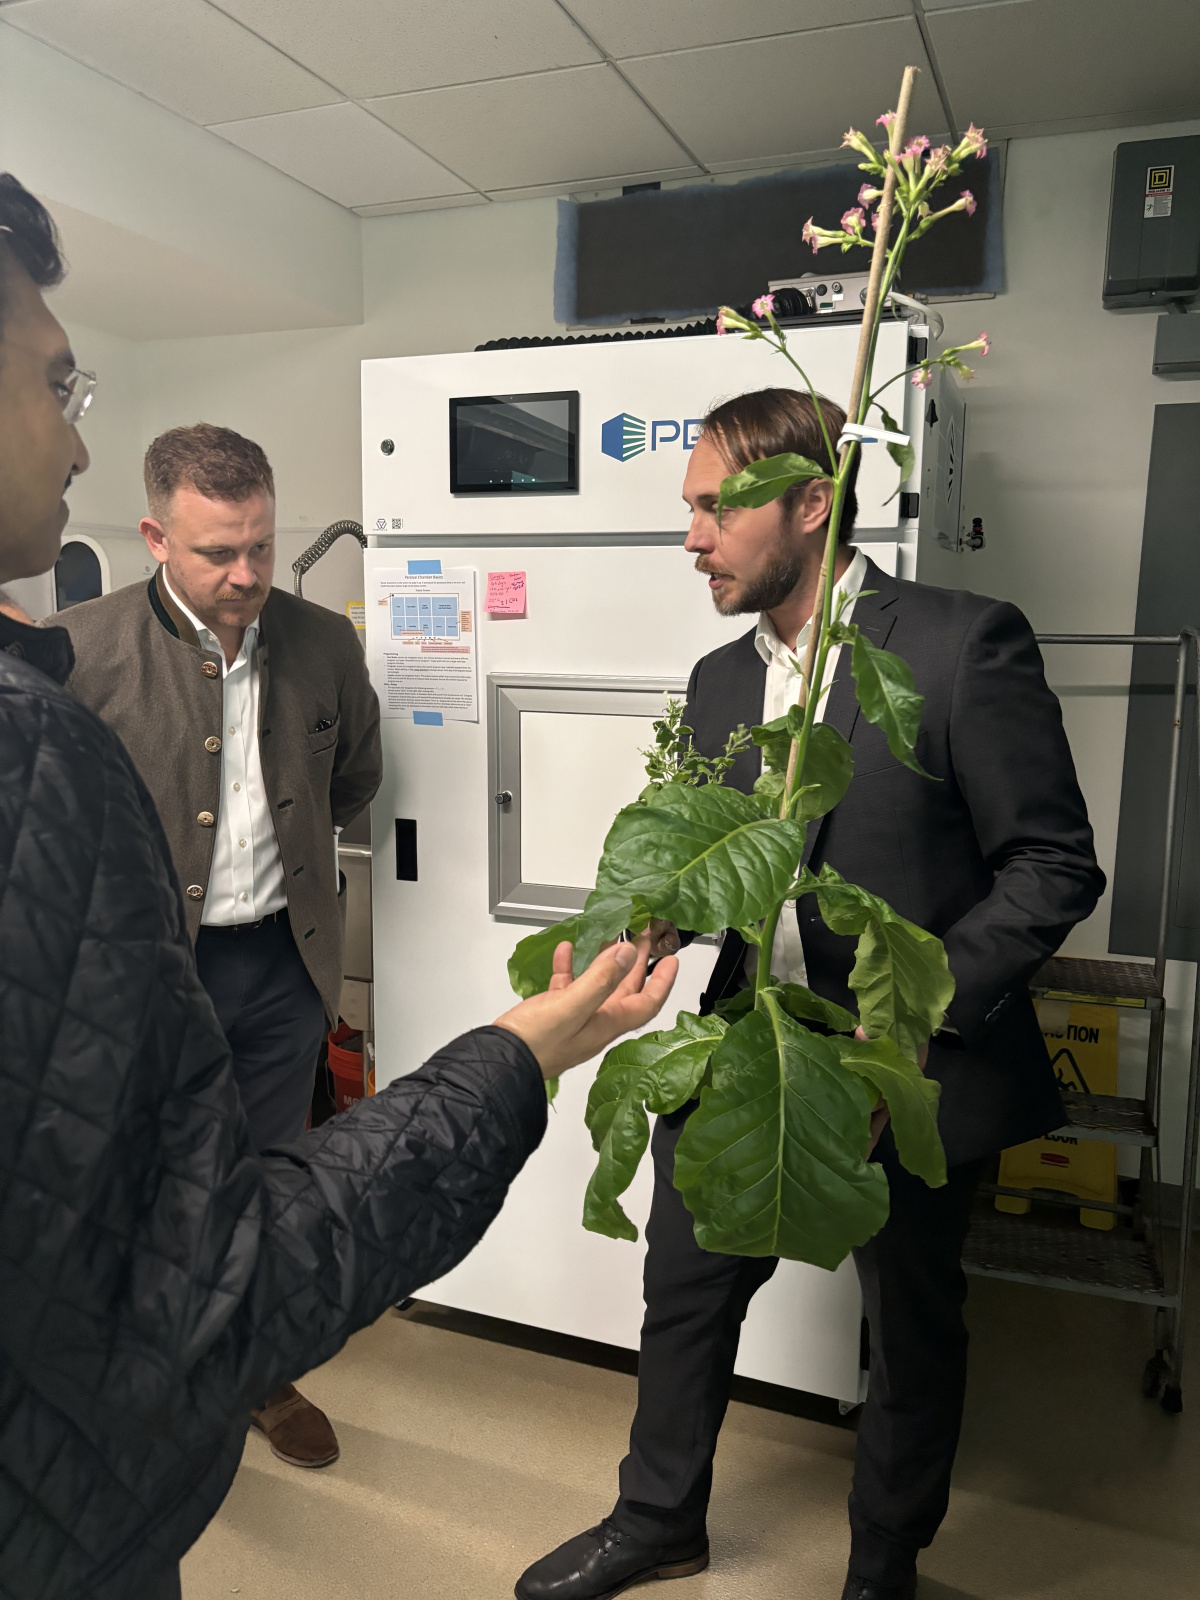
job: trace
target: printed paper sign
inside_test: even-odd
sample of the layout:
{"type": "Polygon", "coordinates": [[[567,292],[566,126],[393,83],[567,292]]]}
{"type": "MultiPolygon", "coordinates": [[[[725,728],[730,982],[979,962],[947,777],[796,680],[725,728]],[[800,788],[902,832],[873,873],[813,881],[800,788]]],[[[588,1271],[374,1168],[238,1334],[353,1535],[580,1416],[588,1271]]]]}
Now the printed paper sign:
{"type": "Polygon", "coordinates": [[[371,674],[384,717],[404,717],[434,726],[444,720],[479,721],[475,619],[475,571],[471,568],[442,568],[440,561],[411,560],[405,566],[375,570],[368,606],[371,674]]]}
{"type": "Polygon", "coordinates": [[[490,615],[524,615],[526,607],[526,573],[522,571],[489,572],[485,608],[490,615]]]}

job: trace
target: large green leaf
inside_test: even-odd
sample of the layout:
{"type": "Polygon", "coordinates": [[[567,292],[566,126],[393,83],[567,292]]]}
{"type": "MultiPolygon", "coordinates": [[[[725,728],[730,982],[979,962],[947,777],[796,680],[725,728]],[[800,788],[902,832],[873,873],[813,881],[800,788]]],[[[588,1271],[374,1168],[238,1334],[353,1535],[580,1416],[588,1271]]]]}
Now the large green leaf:
{"type": "Polygon", "coordinates": [[[741,471],[724,479],[720,488],[717,507],[718,517],[727,508],[759,508],[780,497],[795,484],[814,479],[830,477],[828,471],[807,457],[789,452],[754,462],[741,471]]]}
{"type": "MultiPolygon", "coordinates": [[[[910,444],[903,445],[890,440],[885,446],[889,455],[900,471],[900,479],[896,489],[890,499],[900,492],[900,487],[912,474],[916,461],[915,448],[910,444]]],[[[885,430],[895,432],[902,432],[900,425],[880,403],[879,408],[885,430]]]]}
{"type": "Polygon", "coordinates": [[[553,954],[560,941],[569,940],[574,945],[573,968],[576,976],[585,969],[605,945],[616,939],[626,929],[644,927],[647,919],[639,916],[629,895],[621,894],[602,882],[588,898],[583,911],[526,937],[519,942],[507,964],[511,987],[523,999],[545,991],[551,979],[553,954]]]}
{"type": "MultiPolygon", "coordinates": [[[[817,1022],[834,1032],[854,1033],[860,1021],[854,1014],[833,1002],[827,1001],[807,988],[793,983],[780,983],[772,977],[770,988],[784,1011],[795,1020],[817,1022]]],[[[717,1005],[717,1014],[731,1023],[752,1010],[755,1004],[755,989],[748,986],[717,1005]]]]}
{"type": "Polygon", "coordinates": [[[651,804],[627,807],[618,816],[607,839],[600,875],[608,893],[630,895],[642,916],[660,917],[700,933],[749,925],[764,917],[793,881],[804,842],[804,824],[765,815],[762,800],[711,783],[700,788],[669,784],[651,804]]]}
{"type": "Polygon", "coordinates": [[[564,940],[575,942],[583,923],[583,915],[580,913],[523,938],[516,946],[508,962],[508,973],[511,987],[522,1000],[547,990],[552,974],[553,955],[558,944],[564,940]]]}
{"type": "Polygon", "coordinates": [[[859,1020],[852,1012],[816,994],[808,988],[792,983],[785,983],[779,986],[779,1001],[783,1009],[796,1020],[818,1022],[834,1033],[853,1033],[859,1025],[859,1020]]]}
{"type": "Polygon", "coordinates": [[[870,1113],[877,1096],[864,1080],[842,1068],[838,1041],[821,1038],[794,1021],[768,995],[766,1008],[746,1015],[729,1029],[711,1060],[712,1083],[701,1090],[699,1108],[689,1117],[676,1150],[675,1183],[695,1220],[695,1235],[702,1248],[715,1252],[753,1256],[780,1255],[834,1270],[851,1249],[875,1235],[888,1216],[888,1182],[878,1166],[867,1163],[870,1113]]]}
{"type": "Polygon", "coordinates": [[[946,1183],[946,1159],[936,1123],[941,1085],[925,1077],[920,1068],[906,1057],[892,1039],[883,1037],[873,1040],[841,1039],[837,1040],[843,1066],[862,1075],[888,1104],[892,1129],[901,1164],[935,1188],[946,1183]]]}
{"type": "Polygon", "coordinates": [[[853,776],[854,758],[851,746],[835,728],[825,723],[818,723],[812,728],[801,779],[806,791],[811,787],[817,792],[802,797],[796,813],[798,820],[807,821],[825,815],[839,803],[849,786],[853,776]]]}
{"type": "Polygon", "coordinates": [[[650,1137],[646,1109],[658,1115],[677,1110],[692,1097],[727,1026],[721,1019],[680,1012],[674,1028],[623,1041],[606,1054],[589,1093],[586,1122],[599,1158],[585,1195],[583,1222],[586,1229],[616,1238],[636,1240],[638,1232],[619,1205],[619,1196],[629,1188],[650,1137]]]}
{"type": "Polygon", "coordinates": [[[852,625],[845,630],[853,639],[851,667],[858,701],[864,715],[884,732],[890,750],[895,759],[922,776],[930,777],[915,755],[915,745],[919,731],[924,698],[916,691],[912,671],[901,657],[872,645],[859,630],[852,625]]]}
{"type": "Polygon", "coordinates": [[[859,1002],[860,1022],[869,1037],[890,1036],[914,1063],[920,1047],[941,1025],[955,990],[942,943],[936,936],[899,916],[882,899],[855,885],[849,884],[826,862],[817,878],[806,870],[800,891],[814,890],[823,919],[834,933],[860,936],[849,983],[859,1002]]]}
{"type": "MultiPolygon", "coordinates": [[[[854,756],[850,745],[836,729],[826,723],[817,723],[812,728],[793,813],[795,820],[806,822],[824,815],[838,804],[849,786],[854,771],[854,756]]],[[[751,738],[762,748],[765,771],[755,785],[755,792],[775,801],[780,802],[793,738],[800,733],[804,712],[796,705],[784,716],[752,729],[751,738]]]]}

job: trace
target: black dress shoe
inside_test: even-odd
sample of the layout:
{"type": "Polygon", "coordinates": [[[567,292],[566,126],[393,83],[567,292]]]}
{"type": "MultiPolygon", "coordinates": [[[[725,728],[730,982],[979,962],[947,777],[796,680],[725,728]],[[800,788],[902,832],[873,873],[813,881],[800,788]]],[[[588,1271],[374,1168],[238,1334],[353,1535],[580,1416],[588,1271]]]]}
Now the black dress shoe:
{"type": "Polygon", "coordinates": [[[842,1600],[915,1600],[917,1578],[915,1570],[911,1575],[895,1584],[885,1584],[848,1574],[842,1594],[842,1600]]]}
{"type": "Polygon", "coordinates": [[[708,1539],[703,1534],[686,1542],[660,1546],[643,1543],[606,1518],[601,1524],[569,1540],[529,1567],[515,1585],[516,1600],[606,1600],[645,1580],[677,1578],[699,1573],[709,1565],[708,1539]]]}

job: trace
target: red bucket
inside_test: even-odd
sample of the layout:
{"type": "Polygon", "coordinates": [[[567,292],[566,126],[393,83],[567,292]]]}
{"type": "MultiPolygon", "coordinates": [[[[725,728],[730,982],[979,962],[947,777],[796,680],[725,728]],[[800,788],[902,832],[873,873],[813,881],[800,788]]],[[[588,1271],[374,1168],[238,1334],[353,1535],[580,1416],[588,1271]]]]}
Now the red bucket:
{"type": "Polygon", "coordinates": [[[333,1097],[336,1111],[340,1113],[348,1109],[364,1096],[363,1034],[342,1021],[337,1028],[328,1034],[328,1063],[332,1077],[333,1097]]]}

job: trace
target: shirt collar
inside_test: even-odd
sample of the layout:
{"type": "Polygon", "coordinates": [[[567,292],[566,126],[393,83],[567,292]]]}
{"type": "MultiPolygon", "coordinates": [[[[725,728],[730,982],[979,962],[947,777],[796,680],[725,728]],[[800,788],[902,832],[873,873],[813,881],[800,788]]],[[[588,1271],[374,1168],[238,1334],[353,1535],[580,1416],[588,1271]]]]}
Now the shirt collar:
{"type": "MultiPolygon", "coordinates": [[[[221,655],[226,671],[232,670],[225,661],[223,648],[216,636],[184,603],[170,584],[165,563],[160,570],[164,586],[171,599],[193,627],[202,646],[221,655]]],[[[256,617],[246,628],[239,653],[233,664],[234,668],[247,657],[256,644],[260,623],[256,617]]]]}
{"type": "MultiPolygon", "coordinates": [[[[791,657],[795,652],[789,651],[780,639],[768,614],[760,613],[755,635],[755,647],[759,655],[768,666],[775,660],[784,660],[791,657]]],[[[853,559],[835,588],[835,597],[839,593],[851,599],[857,597],[865,580],[867,568],[867,559],[861,549],[856,549],[853,559]]],[[[811,625],[811,618],[800,631],[796,643],[796,652],[806,645],[811,625]]]]}
{"type": "Polygon", "coordinates": [[[60,684],[65,683],[74,667],[74,653],[67,630],[59,626],[41,626],[22,623],[0,612],[0,651],[16,659],[25,660],[60,684]]]}

